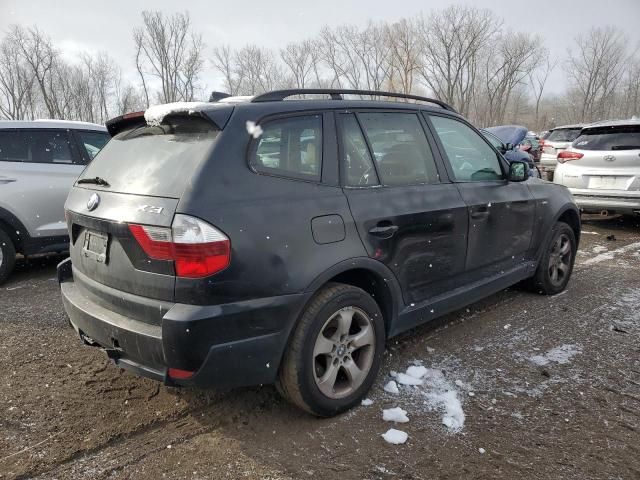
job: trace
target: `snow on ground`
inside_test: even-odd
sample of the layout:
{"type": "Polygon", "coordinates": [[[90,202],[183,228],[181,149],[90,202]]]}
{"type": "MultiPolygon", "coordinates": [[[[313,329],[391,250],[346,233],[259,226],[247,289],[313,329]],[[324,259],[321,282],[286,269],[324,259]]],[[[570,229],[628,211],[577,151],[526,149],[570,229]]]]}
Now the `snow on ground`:
{"type": "Polygon", "coordinates": [[[602,262],[608,260],[612,260],[617,255],[631,252],[636,251],[640,251],[640,242],[635,242],[613,250],[600,254],[588,259],[583,262],[584,265],[590,265],[602,262]]]}
{"type": "Polygon", "coordinates": [[[149,125],[156,126],[160,124],[166,116],[170,114],[186,112],[191,113],[196,112],[206,106],[210,106],[210,104],[205,102],[177,102],[151,106],[145,112],[144,116],[146,121],[149,125]]]}
{"type": "Polygon", "coordinates": [[[417,378],[407,373],[398,373],[396,378],[397,382],[403,385],[414,386],[422,385],[423,381],[419,378],[417,378]]]}
{"type": "Polygon", "coordinates": [[[537,365],[542,366],[548,365],[549,363],[554,362],[560,364],[566,364],[575,355],[581,352],[581,347],[579,346],[568,344],[564,344],[554,348],[542,355],[536,355],[529,358],[530,361],[537,365]]]}
{"type": "Polygon", "coordinates": [[[406,423],[410,421],[407,415],[407,411],[399,407],[387,409],[383,410],[383,421],[389,421],[397,423],[406,423]]]}
{"type": "Polygon", "coordinates": [[[393,444],[403,444],[407,441],[408,437],[408,433],[398,430],[394,429],[390,429],[382,435],[383,439],[387,442],[393,444]]]}
{"type": "Polygon", "coordinates": [[[366,398],[361,401],[361,405],[364,406],[369,406],[373,404],[373,400],[366,398]]]}
{"type": "Polygon", "coordinates": [[[391,380],[384,387],[384,391],[390,393],[394,394],[398,394],[399,390],[397,385],[395,381],[391,380]]]}

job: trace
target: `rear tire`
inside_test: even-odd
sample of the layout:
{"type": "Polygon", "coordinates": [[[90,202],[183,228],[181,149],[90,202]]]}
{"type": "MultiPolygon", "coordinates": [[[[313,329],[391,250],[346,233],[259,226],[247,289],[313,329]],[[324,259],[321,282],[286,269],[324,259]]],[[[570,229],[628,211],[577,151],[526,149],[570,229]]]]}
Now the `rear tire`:
{"type": "Polygon", "coordinates": [[[9,237],[4,231],[0,229],[0,285],[4,283],[12,271],[15,265],[16,253],[13,243],[9,237]]]}
{"type": "Polygon", "coordinates": [[[567,224],[563,222],[557,222],[553,227],[550,239],[542,255],[538,266],[535,275],[530,279],[529,286],[532,290],[545,295],[554,295],[563,291],[566,287],[572,273],[577,249],[576,244],[575,235],[571,227],[567,224]]]}
{"type": "Polygon", "coordinates": [[[315,295],[305,310],[295,329],[284,356],[276,386],[283,396],[302,409],[316,416],[327,417],[343,412],[360,403],[374,382],[381,364],[385,343],[385,326],[381,310],[371,296],[361,289],[350,285],[333,283],[328,285],[315,295]]]}

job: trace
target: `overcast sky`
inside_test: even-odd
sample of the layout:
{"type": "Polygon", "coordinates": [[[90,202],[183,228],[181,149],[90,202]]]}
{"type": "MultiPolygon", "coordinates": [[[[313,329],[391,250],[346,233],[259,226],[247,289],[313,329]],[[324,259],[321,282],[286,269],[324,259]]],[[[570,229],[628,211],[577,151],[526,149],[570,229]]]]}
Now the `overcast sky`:
{"type": "MultiPolygon", "coordinates": [[[[202,33],[208,48],[227,43],[233,46],[255,43],[268,47],[280,47],[287,43],[315,35],[324,24],[335,25],[346,23],[363,25],[370,19],[377,21],[392,21],[456,3],[462,3],[491,9],[504,19],[505,28],[522,29],[540,34],[554,57],[564,58],[574,36],[596,25],[615,25],[626,33],[633,48],[640,46],[640,0],[533,0],[529,1],[505,0],[477,0],[473,2],[455,2],[440,0],[275,0],[264,1],[244,0],[184,0],[180,2],[164,0],[0,0],[0,32],[4,33],[9,25],[15,23],[27,26],[36,25],[50,36],[66,57],[72,58],[76,52],[106,50],[119,64],[128,78],[135,80],[134,72],[132,28],[141,23],[141,11],[153,9],[168,13],[186,10],[190,13],[195,30],[202,33]]],[[[550,80],[549,91],[561,92],[564,85],[563,67],[561,63],[550,80]]],[[[207,71],[203,83],[209,89],[220,87],[218,76],[207,61],[207,71]]]]}

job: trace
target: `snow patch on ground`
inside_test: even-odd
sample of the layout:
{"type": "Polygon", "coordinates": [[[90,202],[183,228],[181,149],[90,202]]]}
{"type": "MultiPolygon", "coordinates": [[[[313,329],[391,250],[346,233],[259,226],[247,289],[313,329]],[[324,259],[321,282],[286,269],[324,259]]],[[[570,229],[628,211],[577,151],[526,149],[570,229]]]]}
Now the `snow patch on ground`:
{"type": "Polygon", "coordinates": [[[145,112],[144,117],[147,123],[152,126],[156,126],[160,124],[166,116],[170,114],[186,112],[191,113],[199,111],[204,107],[210,106],[210,104],[205,102],[177,102],[151,106],[145,112]]]}
{"type": "Polygon", "coordinates": [[[640,242],[635,242],[619,248],[598,255],[583,262],[584,265],[589,265],[602,262],[608,260],[612,260],[615,255],[627,253],[636,250],[640,250],[640,242]]]}
{"type": "Polygon", "coordinates": [[[596,245],[592,250],[593,252],[598,254],[601,253],[608,251],[607,247],[606,247],[602,245],[596,245]]]}
{"type": "Polygon", "coordinates": [[[408,437],[407,433],[399,430],[393,429],[389,429],[386,433],[382,435],[383,439],[387,442],[393,444],[403,444],[407,441],[408,437]]]}
{"type": "Polygon", "coordinates": [[[364,406],[369,406],[373,404],[374,403],[372,399],[366,398],[361,401],[361,405],[364,406]]]}
{"type": "Polygon", "coordinates": [[[391,380],[384,387],[384,391],[390,393],[394,394],[398,394],[399,390],[397,385],[395,381],[391,380]]]}
{"type": "Polygon", "coordinates": [[[406,423],[410,421],[407,415],[407,411],[399,407],[387,409],[383,409],[383,421],[389,421],[399,423],[406,423]]]}
{"type": "MultiPolygon", "coordinates": [[[[423,384],[423,381],[419,378],[417,378],[408,373],[408,370],[407,373],[398,373],[397,377],[396,378],[398,382],[399,383],[403,385],[418,386],[423,384]]],[[[409,367],[409,369],[413,368],[414,367],[409,367]]]]}
{"type": "Polygon", "coordinates": [[[579,346],[568,344],[564,344],[554,348],[542,355],[536,355],[529,358],[530,361],[535,364],[541,366],[545,366],[552,362],[560,364],[567,364],[573,356],[581,352],[581,347],[579,346]]]}

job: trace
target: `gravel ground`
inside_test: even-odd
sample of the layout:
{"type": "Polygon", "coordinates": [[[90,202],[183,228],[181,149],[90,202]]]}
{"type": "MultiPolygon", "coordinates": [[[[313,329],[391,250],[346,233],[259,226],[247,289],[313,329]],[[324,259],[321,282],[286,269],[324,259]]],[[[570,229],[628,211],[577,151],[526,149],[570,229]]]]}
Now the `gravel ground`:
{"type": "Polygon", "coordinates": [[[15,275],[0,290],[0,478],[95,479],[107,478],[272,479],[335,478],[347,479],[498,478],[640,478],[640,225],[634,219],[586,219],[575,271],[567,291],[555,297],[544,297],[512,288],[389,342],[379,379],[369,395],[373,402],[336,418],[321,420],[305,415],[280,399],[271,386],[230,391],[199,391],[172,389],[119,370],[98,350],[82,346],[68,326],[59,297],[55,274],[56,257],[20,264],[15,275]],[[394,371],[403,371],[413,363],[437,369],[461,403],[465,417],[463,429],[455,432],[442,425],[443,411],[430,398],[426,387],[401,387],[399,394],[386,393],[382,388],[394,371]],[[410,422],[394,426],[410,435],[405,445],[387,445],[380,435],[395,425],[382,421],[382,409],[399,406],[407,411],[410,422]]]}

